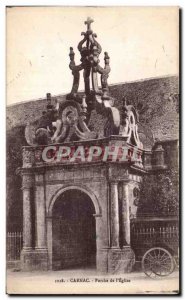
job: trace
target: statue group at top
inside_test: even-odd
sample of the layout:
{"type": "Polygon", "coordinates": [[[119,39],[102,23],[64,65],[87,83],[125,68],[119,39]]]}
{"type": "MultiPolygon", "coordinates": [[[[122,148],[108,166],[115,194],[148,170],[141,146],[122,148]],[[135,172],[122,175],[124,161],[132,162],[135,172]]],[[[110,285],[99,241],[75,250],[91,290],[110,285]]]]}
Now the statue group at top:
{"type": "Polygon", "coordinates": [[[123,109],[124,109],[122,122],[120,120],[120,114],[118,109],[114,105],[114,100],[109,94],[109,89],[107,80],[110,72],[109,60],[110,60],[108,53],[104,51],[104,68],[100,66],[99,56],[102,51],[100,44],[96,41],[97,35],[91,30],[91,25],[93,21],[91,18],[87,18],[84,25],[87,25],[87,31],[80,34],[83,35],[83,39],[79,42],[78,47],[81,57],[81,63],[76,66],[75,59],[75,54],[71,46],[69,55],[70,59],[69,67],[72,71],[73,79],[73,83],[71,91],[66,97],[66,101],[57,102],[55,108],[51,103],[51,95],[47,93],[47,109],[43,113],[41,118],[33,124],[26,125],[26,138],[29,145],[44,145],[54,143],[60,143],[69,141],[93,139],[98,138],[98,132],[92,131],[87,127],[90,119],[91,113],[94,110],[103,115],[107,119],[104,129],[104,136],[107,137],[113,135],[121,135],[127,137],[127,141],[141,148],[141,144],[138,137],[137,128],[138,116],[133,106],[127,105],[125,99],[124,102],[123,109]],[[80,79],[80,73],[83,69],[84,87],[84,93],[78,91],[80,79]],[[98,85],[98,74],[100,74],[101,84],[101,89],[98,85]],[[92,83],[92,89],[90,86],[90,79],[92,83]],[[122,127],[120,131],[120,123],[122,123],[122,127]]]}

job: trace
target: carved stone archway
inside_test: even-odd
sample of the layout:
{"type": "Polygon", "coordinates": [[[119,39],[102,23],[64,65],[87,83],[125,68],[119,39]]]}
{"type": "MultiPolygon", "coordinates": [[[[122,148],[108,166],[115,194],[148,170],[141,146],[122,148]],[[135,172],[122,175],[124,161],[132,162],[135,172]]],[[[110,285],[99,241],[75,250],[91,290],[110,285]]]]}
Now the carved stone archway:
{"type": "Polygon", "coordinates": [[[52,216],[52,212],[53,206],[55,202],[61,194],[65,192],[65,191],[72,190],[78,190],[85,193],[86,194],[90,197],[94,205],[97,217],[101,215],[101,208],[99,204],[99,202],[96,196],[89,188],[84,186],[80,184],[81,185],[66,185],[61,188],[55,192],[53,196],[51,197],[51,201],[50,201],[47,213],[47,216],[50,217],[52,216]]]}
{"type": "MultiPolygon", "coordinates": [[[[47,213],[47,233],[48,249],[48,253],[49,269],[53,269],[53,227],[52,225],[54,216],[53,215],[53,209],[59,198],[67,192],[75,191],[79,191],[81,192],[90,199],[95,212],[93,215],[95,218],[95,230],[97,233],[97,223],[99,218],[96,218],[97,217],[101,217],[101,209],[97,199],[93,192],[89,189],[80,185],[66,185],[58,190],[52,197],[50,202],[49,205],[47,213]]],[[[96,246],[97,248],[98,241],[96,241],[96,246]]],[[[95,255],[98,255],[97,251],[95,255]]]]}

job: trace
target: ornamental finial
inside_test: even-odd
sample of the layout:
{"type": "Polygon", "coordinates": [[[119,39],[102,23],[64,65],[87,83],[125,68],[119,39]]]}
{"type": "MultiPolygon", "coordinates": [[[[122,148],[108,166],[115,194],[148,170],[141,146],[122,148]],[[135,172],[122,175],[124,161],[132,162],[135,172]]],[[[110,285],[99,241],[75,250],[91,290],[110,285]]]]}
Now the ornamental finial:
{"type": "Polygon", "coordinates": [[[85,20],[84,24],[87,25],[87,31],[91,30],[91,23],[95,22],[94,21],[92,18],[88,17],[86,21],[85,20]]]}

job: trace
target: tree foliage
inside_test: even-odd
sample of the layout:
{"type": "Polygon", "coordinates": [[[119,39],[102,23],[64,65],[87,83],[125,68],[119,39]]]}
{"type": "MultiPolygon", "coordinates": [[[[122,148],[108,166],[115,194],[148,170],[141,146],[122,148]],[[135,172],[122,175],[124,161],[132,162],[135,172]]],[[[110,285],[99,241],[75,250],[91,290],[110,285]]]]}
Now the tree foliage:
{"type": "Polygon", "coordinates": [[[152,174],[151,176],[146,175],[144,176],[140,192],[140,197],[138,211],[138,216],[145,214],[149,215],[162,216],[173,215],[177,216],[179,212],[179,190],[178,175],[178,171],[174,168],[169,169],[161,173],[152,174]]]}
{"type": "Polygon", "coordinates": [[[6,166],[7,176],[6,182],[7,188],[6,196],[7,196],[6,210],[7,214],[7,231],[22,231],[22,194],[21,185],[22,179],[17,173],[17,168],[22,167],[22,146],[25,145],[24,128],[23,126],[19,126],[13,128],[7,132],[7,145],[6,158],[7,162],[6,166]]]}

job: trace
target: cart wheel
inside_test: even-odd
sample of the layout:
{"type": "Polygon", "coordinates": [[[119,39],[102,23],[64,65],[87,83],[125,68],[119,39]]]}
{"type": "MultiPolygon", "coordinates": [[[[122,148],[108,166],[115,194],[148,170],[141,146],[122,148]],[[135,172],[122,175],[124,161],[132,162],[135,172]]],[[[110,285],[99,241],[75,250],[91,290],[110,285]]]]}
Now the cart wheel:
{"type": "Polygon", "coordinates": [[[171,254],[166,249],[158,247],[154,248],[152,248],[147,251],[144,255],[142,259],[142,268],[144,273],[148,276],[155,279],[158,276],[167,276],[173,272],[175,266],[174,264],[174,260],[171,254]]]}

